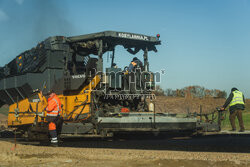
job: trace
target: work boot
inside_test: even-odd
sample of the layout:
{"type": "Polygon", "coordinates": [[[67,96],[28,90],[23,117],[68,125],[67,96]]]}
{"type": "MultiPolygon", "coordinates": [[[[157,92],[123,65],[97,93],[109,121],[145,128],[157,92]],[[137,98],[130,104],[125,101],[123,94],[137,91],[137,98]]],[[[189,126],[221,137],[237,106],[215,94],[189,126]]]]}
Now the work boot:
{"type": "Polygon", "coordinates": [[[244,132],[245,130],[244,129],[240,129],[239,132],[244,132]]]}
{"type": "Polygon", "coordinates": [[[57,144],[58,142],[57,137],[55,137],[51,139],[51,143],[53,144],[57,144]]]}

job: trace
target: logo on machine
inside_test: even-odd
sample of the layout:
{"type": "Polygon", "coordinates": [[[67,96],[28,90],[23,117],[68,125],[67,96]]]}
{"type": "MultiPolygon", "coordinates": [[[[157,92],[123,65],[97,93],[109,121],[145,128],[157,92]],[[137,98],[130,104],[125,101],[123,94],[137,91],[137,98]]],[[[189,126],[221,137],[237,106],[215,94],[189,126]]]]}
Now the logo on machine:
{"type": "Polygon", "coordinates": [[[122,38],[127,38],[132,39],[143,40],[148,41],[149,39],[147,36],[135,34],[123,33],[118,33],[118,36],[122,38]]]}
{"type": "Polygon", "coordinates": [[[72,79],[76,79],[85,78],[85,75],[84,74],[80,74],[78,75],[74,75],[73,74],[72,79]]]}

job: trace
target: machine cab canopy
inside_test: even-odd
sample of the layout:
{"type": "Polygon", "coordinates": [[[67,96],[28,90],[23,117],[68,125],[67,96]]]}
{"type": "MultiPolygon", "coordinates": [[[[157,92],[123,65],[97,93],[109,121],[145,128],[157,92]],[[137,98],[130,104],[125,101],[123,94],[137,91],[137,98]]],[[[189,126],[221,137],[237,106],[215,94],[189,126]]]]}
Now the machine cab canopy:
{"type": "Polygon", "coordinates": [[[162,43],[161,42],[158,37],[148,36],[140,34],[131,33],[123,32],[109,31],[105,31],[103,32],[96,33],[90,34],[77,36],[69,37],[67,38],[69,43],[72,45],[73,49],[81,52],[85,52],[86,55],[91,54],[99,55],[104,53],[108,51],[113,51],[116,45],[122,45],[129,53],[134,54],[135,54],[141,50],[153,51],[157,52],[155,45],[159,45],[162,43]]]}

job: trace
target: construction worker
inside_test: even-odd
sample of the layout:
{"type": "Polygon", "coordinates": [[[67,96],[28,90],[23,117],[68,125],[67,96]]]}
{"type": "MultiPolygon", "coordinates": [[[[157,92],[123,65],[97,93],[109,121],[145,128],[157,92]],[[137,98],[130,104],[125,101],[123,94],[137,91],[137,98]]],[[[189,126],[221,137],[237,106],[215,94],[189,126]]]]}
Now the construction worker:
{"type": "Polygon", "coordinates": [[[134,69],[137,67],[142,67],[142,62],[136,57],[135,56],[129,65],[129,66],[128,68],[129,72],[134,72],[134,69]]]}
{"type": "Polygon", "coordinates": [[[46,108],[47,114],[46,119],[48,122],[49,133],[51,137],[51,143],[55,144],[58,143],[57,134],[56,127],[57,129],[56,125],[57,119],[58,121],[60,117],[61,107],[61,103],[59,99],[52,89],[48,94],[49,96],[48,100],[48,104],[46,108]]]}
{"type": "Polygon", "coordinates": [[[143,65],[141,61],[136,57],[135,56],[129,65],[128,69],[129,75],[127,78],[127,86],[130,91],[131,94],[135,94],[136,93],[136,89],[139,84],[140,86],[140,75],[136,70],[136,68],[140,67],[141,69],[143,65]]]}
{"type": "Polygon", "coordinates": [[[239,132],[244,132],[244,130],[245,130],[243,121],[242,116],[242,112],[245,108],[245,99],[243,93],[241,92],[236,88],[232,88],[231,91],[231,92],[225,103],[221,109],[221,110],[225,110],[225,108],[229,105],[230,116],[229,117],[232,128],[232,131],[236,131],[235,121],[235,117],[237,116],[239,123],[240,128],[239,132]]]}

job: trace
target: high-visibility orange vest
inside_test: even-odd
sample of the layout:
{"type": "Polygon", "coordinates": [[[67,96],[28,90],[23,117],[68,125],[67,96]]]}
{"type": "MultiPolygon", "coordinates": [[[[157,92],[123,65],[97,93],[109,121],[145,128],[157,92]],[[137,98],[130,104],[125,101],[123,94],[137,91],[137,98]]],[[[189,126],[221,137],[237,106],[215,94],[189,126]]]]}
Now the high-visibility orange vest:
{"type": "Polygon", "coordinates": [[[56,116],[60,115],[61,111],[61,103],[59,99],[56,95],[53,96],[48,99],[48,104],[46,109],[47,113],[47,116],[56,116]]]}

